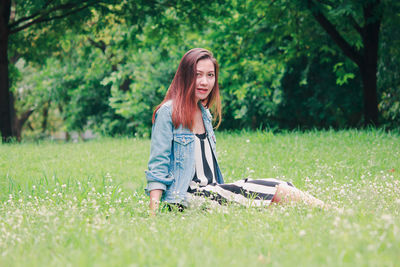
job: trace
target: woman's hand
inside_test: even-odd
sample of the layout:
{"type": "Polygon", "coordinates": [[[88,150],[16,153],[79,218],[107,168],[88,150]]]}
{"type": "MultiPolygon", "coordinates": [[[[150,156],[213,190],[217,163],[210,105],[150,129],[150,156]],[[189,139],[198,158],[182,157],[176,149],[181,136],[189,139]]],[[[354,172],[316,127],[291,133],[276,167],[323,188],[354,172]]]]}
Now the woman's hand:
{"type": "Polygon", "coordinates": [[[155,189],[151,191],[150,192],[150,204],[149,202],[150,214],[151,216],[155,216],[156,214],[157,209],[158,211],[160,201],[163,191],[164,190],[159,189],[155,189]]]}

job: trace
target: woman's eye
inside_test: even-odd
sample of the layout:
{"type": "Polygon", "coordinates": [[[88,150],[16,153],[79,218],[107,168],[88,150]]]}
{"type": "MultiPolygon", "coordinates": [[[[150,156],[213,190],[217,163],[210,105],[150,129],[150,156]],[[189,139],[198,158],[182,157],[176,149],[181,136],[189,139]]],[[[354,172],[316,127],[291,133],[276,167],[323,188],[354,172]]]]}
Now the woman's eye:
{"type": "Polygon", "coordinates": [[[201,76],[201,73],[198,73],[196,74],[198,78],[199,77],[201,76]]]}
{"type": "Polygon", "coordinates": [[[214,77],[214,74],[213,73],[209,73],[208,76],[210,77],[214,77]]]}

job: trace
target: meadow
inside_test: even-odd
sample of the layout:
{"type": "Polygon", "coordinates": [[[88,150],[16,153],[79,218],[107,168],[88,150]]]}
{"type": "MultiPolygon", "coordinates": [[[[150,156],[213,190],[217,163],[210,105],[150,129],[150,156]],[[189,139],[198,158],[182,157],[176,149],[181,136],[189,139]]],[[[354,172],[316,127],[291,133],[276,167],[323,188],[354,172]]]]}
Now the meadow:
{"type": "Polygon", "coordinates": [[[222,208],[194,209],[183,212],[161,212],[155,217],[148,216],[148,199],[143,190],[146,183],[144,173],[149,155],[150,140],[134,138],[103,138],[86,142],[70,143],[43,142],[0,145],[0,266],[266,266],[400,266],[400,134],[375,130],[346,130],[347,131],[271,132],[224,132],[217,134],[217,150],[219,160],[226,183],[246,177],[259,178],[272,177],[288,181],[335,207],[327,210],[312,208],[300,204],[288,206],[274,205],[267,208],[247,208],[229,205],[222,208]]]}

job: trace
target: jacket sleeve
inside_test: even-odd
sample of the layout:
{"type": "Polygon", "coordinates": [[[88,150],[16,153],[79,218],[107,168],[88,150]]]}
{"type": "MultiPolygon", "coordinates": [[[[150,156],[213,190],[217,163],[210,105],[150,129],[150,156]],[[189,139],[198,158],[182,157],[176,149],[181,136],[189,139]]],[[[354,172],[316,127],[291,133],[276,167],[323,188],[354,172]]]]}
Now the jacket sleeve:
{"type": "Polygon", "coordinates": [[[148,164],[148,169],[146,172],[147,186],[145,190],[148,195],[151,190],[160,189],[165,191],[168,185],[171,185],[174,179],[170,174],[171,155],[172,151],[173,129],[171,110],[169,106],[163,106],[157,111],[154,124],[152,128],[150,157],[148,164]]]}

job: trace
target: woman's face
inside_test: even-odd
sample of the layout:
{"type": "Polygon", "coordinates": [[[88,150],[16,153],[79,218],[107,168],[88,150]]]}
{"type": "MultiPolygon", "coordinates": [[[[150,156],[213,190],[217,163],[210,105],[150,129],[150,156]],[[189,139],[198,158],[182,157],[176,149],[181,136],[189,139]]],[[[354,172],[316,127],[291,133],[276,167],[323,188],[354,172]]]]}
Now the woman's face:
{"type": "Polygon", "coordinates": [[[196,103],[200,100],[205,100],[211,92],[214,87],[215,81],[215,68],[213,62],[209,59],[202,59],[197,62],[196,79],[196,89],[195,93],[196,103]]]}

